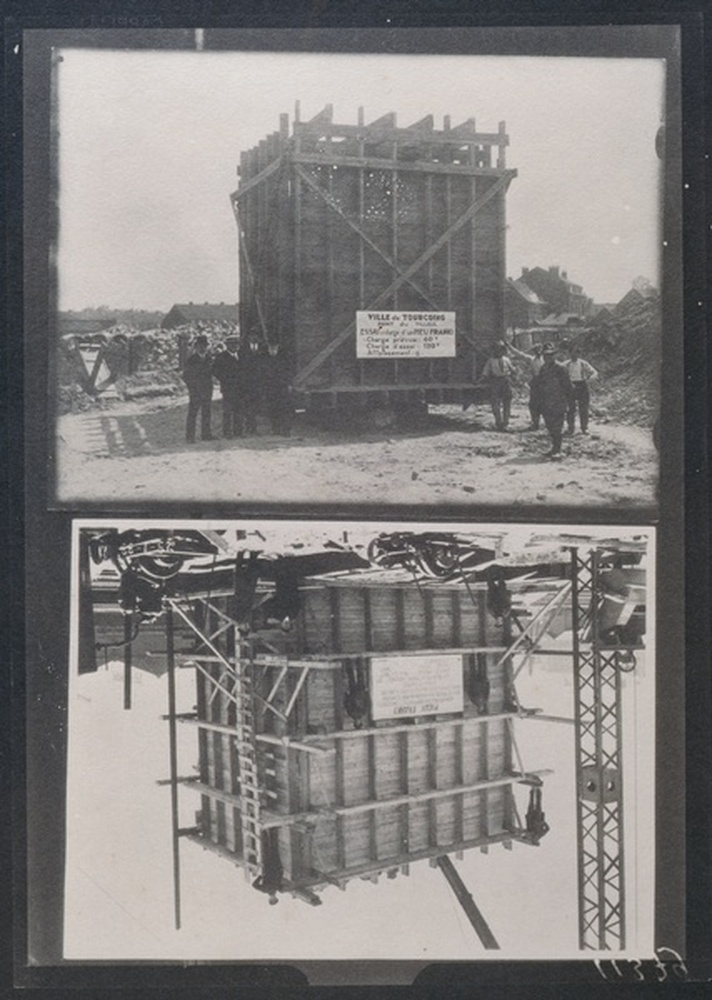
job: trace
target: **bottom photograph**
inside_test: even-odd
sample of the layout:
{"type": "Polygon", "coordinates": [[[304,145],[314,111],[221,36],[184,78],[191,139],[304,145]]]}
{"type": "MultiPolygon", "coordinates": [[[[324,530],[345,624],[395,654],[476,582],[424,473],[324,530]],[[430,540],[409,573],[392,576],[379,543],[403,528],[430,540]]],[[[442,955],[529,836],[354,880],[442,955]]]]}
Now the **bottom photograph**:
{"type": "Polygon", "coordinates": [[[204,961],[581,959],[654,956],[655,884],[655,534],[652,528],[266,520],[202,521],[104,519],[73,522],[71,678],[69,686],[64,958],[115,961],[173,960],[204,961]]]}

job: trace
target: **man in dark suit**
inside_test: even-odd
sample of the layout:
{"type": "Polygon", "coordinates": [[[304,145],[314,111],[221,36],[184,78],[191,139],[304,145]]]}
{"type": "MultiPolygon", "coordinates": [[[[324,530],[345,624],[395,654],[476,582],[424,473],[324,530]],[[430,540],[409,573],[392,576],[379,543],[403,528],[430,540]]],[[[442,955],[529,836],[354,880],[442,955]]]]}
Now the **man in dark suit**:
{"type": "Polygon", "coordinates": [[[212,373],[220,384],[222,397],[222,428],[224,437],[231,438],[243,435],[243,404],[241,388],[241,364],[238,353],[239,347],[239,337],[231,336],[225,340],[225,349],[218,353],[213,362],[212,373]]]}
{"type": "Polygon", "coordinates": [[[561,457],[561,451],[564,421],[570,406],[573,394],[571,382],[565,366],[556,360],[556,350],[553,345],[547,344],[543,351],[544,362],[538,377],[539,400],[542,415],[552,443],[551,450],[544,456],[557,459],[561,457]]]}
{"type": "Polygon", "coordinates": [[[201,417],[201,436],[204,441],[214,440],[211,433],[211,405],[213,388],[212,373],[212,360],[208,353],[208,338],[201,333],[195,338],[194,350],[187,358],[183,371],[183,377],[188,389],[189,395],[186,430],[186,440],[190,443],[195,442],[196,423],[199,412],[201,417]]]}

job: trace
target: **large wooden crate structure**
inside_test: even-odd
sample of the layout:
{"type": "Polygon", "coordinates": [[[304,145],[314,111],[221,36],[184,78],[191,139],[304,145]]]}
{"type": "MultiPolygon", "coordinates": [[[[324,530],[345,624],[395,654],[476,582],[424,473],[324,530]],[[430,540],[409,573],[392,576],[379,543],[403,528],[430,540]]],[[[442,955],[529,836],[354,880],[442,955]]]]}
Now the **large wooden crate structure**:
{"type": "Polygon", "coordinates": [[[174,716],[198,730],[198,776],[184,783],[200,796],[195,829],[177,832],[230,859],[253,877],[262,874],[264,834],[276,830],[285,888],[314,902],[313,891],[331,885],[343,886],[351,877],[377,878],[380,873],[407,872],[410,862],[526,838],[514,800],[513,786],[525,777],[516,747],[513,726],[517,710],[507,646],[503,645],[501,626],[488,612],[483,584],[409,580],[396,573],[364,571],[307,580],[302,584],[300,617],[291,631],[268,630],[242,640],[231,614],[229,596],[170,600],[169,618],[191,624],[197,648],[175,661],[196,670],[196,710],[174,716]],[[373,711],[373,669],[396,660],[417,671],[438,655],[456,663],[462,677],[462,703],[457,710],[405,718],[364,718],[359,729],[345,709],[345,694],[354,672],[366,681],[373,711]]]}
{"type": "Polygon", "coordinates": [[[403,400],[403,393],[430,402],[470,399],[473,384],[493,343],[504,335],[505,251],[505,195],[516,170],[506,168],[505,151],[509,140],[502,122],[495,133],[478,132],[474,119],[436,130],[432,114],[403,129],[392,112],[366,125],[361,109],[357,125],[334,124],[332,105],[307,122],[281,115],[280,129],[240,156],[240,188],[231,196],[239,233],[240,322],[244,337],[280,344],[290,367],[294,386],[314,401],[344,402],[381,389],[381,396],[403,400]],[[456,357],[356,359],[355,338],[356,310],[455,312],[456,357]]]}

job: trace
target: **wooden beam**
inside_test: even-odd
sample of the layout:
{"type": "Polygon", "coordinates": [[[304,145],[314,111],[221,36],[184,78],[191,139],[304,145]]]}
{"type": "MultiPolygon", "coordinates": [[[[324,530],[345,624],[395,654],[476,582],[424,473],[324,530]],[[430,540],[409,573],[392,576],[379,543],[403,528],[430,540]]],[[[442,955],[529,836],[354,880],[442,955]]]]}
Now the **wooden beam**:
{"type": "Polygon", "coordinates": [[[404,648],[405,644],[405,635],[406,631],[405,624],[405,592],[401,589],[397,589],[394,596],[395,604],[395,618],[396,644],[398,648],[404,648]]]}
{"type": "MultiPolygon", "coordinates": [[[[494,835],[486,839],[475,838],[462,842],[456,842],[450,845],[445,849],[441,846],[425,848],[396,857],[390,857],[381,861],[375,866],[370,862],[351,868],[329,873],[329,877],[321,876],[304,882],[307,886],[320,887],[327,886],[334,878],[346,881],[352,878],[360,877],[384,871],[395,866],[400,866],[404,874],[408,874],[409,865],[414,862],[442,856],[447,849],[447,853],[469,850],[477,848],[485,852],[493,845],[512,841],[511,831],[506,833],[494,835]]],[[[526,845],[529,841],[521,840],[526,845]]]]}
{"type": "MultiPolygon", "coordinates": [[[[450,309],[452,305],[452,244],[449,239],[446,245],[446,259],[445,278],[447,307],[450,309]]],[[[452,219],[451,178],[449,169],[445,181],[446,195],[445,218],[445,224],[448,230],[451,227],[452,219]]]]}
{"type": "MultiPolygon", "coordinates": [[[[335,748],[327,748],[305,743],[287,736],[281,737],[268,733],[257,733],[253,734],[257,741],[277,746],[283,746],[295,750],[323,756],[333,754],[335,748]]],[[[183,724],[190,725],[208,731],[221,732],[233,737],[240,743],[238,729],[233,725],[225,724],[199,719],[195,716],[177,715],[177,721],[183,724]]],[[[323,740],[326,737],[319,737],[323,740]]]]}
{"type": "Polygon", "coordinates": [[[462,908],[486,950],[498,950],[499,946],[489,926],[460,877],[450,859],[446,854],[437,858],[437,865],[443,873],[454,892],[462,908]]]}
{"type": "Polygon", "coordinates": [[[176,931],[181,928],[181,897],[179,835],[179,817],[177,771],[176,689],[175,684],[174,631],[173,615],[169,607],[166,612],[166,637],[168,676],[169,751],[171,788],[171,815],[174,904],[174,920],[176,931]]]}
{"type": "Polygon", "coordinates": [[[432,650],[434,645],[434,623],[433,592],[430,590],[422,590],[422,597],[423,603],[424,633],[425,643],[429,650],[432,650]]]}
{"type": "Polygon", "coordinates": [[[373,651],[372,620],[370,595],[367,589],[363,589],[361,593],[363,604],[364,636],[364,649],[367,653],[373,651]]]}
{"type": "Polygon", "coordinates": [[[290,891],[294,896],[301,899],[305,902],[312,906],[322,905],[322,901],[316,894],[305,887],[301,886],[288,888],[286,891],[290,891]]]}
{"type": "Polygon", "coordinates": [[[303,687],[309,671],[309,664],[303,668],[302,672],[297,680],[294,690],[284,712],[285,718],[288,718],[303,687]]]}
{"type": "MultiPolygon", "coordinates": [[[[374,735],[367,738],[368,758],[368,774],[369,796],[372,799],[378,799],[377,765],[376,752],[376,743],[374,735]]],[[[370,815],[369,838],[369,851],[371,859],[378,860],[377,829],[376,814],[375,809],[370,815]]]]}
{"type": "MultiPolygon", "coordinates": [[[[410,790],[409,771],[409,735],[407,730],[399,732],[399,755],[400,789],[403,795],[408,795],[410,790]]],[[[400,809],[400,835],[401,849],[408,854],[410,836],[410,811],[409,804],[405,803],[400,809]]]]}
{"type": "Polygon", "coordinates": [[[336,655],[342,649],[341,634],[340,596],[331,586],[328,590],[330,610],[330,620],[332,645],[336,655]]]}
{"type": "MultiPolygon", "coordinates": [[[[318,127],[319,134],[325,137],[339,137],[361,139],[366,142],[396,141],[404,145],[420,144],[420,136],[411,131],[423,122],[418,122],[414,126],[394,127],[382,125],[378,126],[374,123],[354,125],[325,124],[318,127]]],[[[476,132],[458,137],[457,130],[462,126],[457,126],[448,130],[433,130],[428,132],[424,142],[424,146],[439,145],[452,145],[465,147],[469,144],[499,146],[504,138],[500,132],[476,132]]],[[[316,130],[310,127],[310,123],[295,122],[295,134],[306,135],[316,130]]],[[[508,138],[505,134],[504,139],[508,142],[508,138]]]]}
{"type": "Polygon", "coordinates": [[[544,769],[520,774],[513,774],[498,778],[439,789],[434,789],[411,795],[401,795],[391,798],[345,806],[334,807],[333,812],[339,815],[343,816],[366,812],[374,809],[391,808],[407,803],[426,802],[431,800],[462,795],[469,792],[509,786],[536,777],[552,773],[549,769],[544,769]]]}
{"type": "Polygon", "coordinates": [[[229,544],[226,540],[224,534],[213,529],[201,528],[200,533],[210,542],[226,554],[233,555],[233,553],[229,544]]]}
{"type": "MultiPolygon", "coordinates": [[[[462,727],[455,729],[455,780],[457,784],[464,784],[464,733],[462,727]]],[[[460,840],[464,839],[464,796],[458,796],[455,802],[456,815],[455,824],[456,838],[460,840]]]]}
{"type": "MultiPolygon", "coordinates": [[[[530,638],[536,627],[540,625],[547,615],[553,616],[554,613],[569,595],[571,590],[571,583],[569,582],[563,585],[531,620],[524,629],[508,647],[506,652],[498,660],[493,669],[497,669],[505,660],[509,660],[515,652],[526,640],[530,638]]],[[[519,670],[523,669],[521,664],[519,670]]]]}
{"type": "Polygon", "coordinates": [[[233,203],[237,201],[250,191],[270,177],[282,166],[283,158],[280,156],[269,164],[257,174],[240,186],[230,197],[233,203]]]}
{"type": "MultiPolygon", "coordinates": [[[[346,797],[344,760],[345,748],[343,744],[338,743],[336,748],[335,777],[336,803],[340,806],[344,806],[346,797]]],[[[346,858],[344,830],[344,822],[342,817],[336,816],[335,826],[337,866],[340,870],[346,867],[346,858]]]]}
{"type": "MultiPolygon", "coordinates": [[[[390,385],[386,387],[389,392],[411,390],[431,391],[450,390],[469,390],[473,388],[472,382],[437,381],[427,383],[426,387],[421,383],[406,383],[402,382],[397,385],[390,385]]],[[[365,392],[375,393],[383,388],[380,384],[372,384],[364,383],[359,385],[335,384],[327,389],[315,389],[304,390],[314,395],[327,394],[331,396],[336,394],[347,393],[355,394],[365,392]]]]}
{"type": "MultiPolygon", "coordinates": [[[[427,731],[427,756],[428,784],[431,792],[437,792],[438,762],[438,730],[432,728],[427,731]]],[[[430,796],[428,800],[428,841],[430,846],[436,846],[438,842],[437,796],[430,796]]]]}
{"type": "Polygon", "coordinates": [[[486,716],[474,715],[455,718],[419,722],[411,725],[405,724],[385,725],[359,729],[339,730],[323,734],[315,734],[302,737],[302,743],[306,744],[359,739],[374,735],[388,736],[399,733],[406,733],[419,732],[430,729],[444,729],[454,727],[479,726],[500,720],[518,718],[518,712],[503,712],[486,716]]]}
{"type": "Polygon", "coordinates": [[[451,598],[451,606],[452,638],[455,647],[462,645],[462,608],[460,600],[460,593],[454,590],[450,592],[451,598]]]}
{"type": "Polygon", "coordinates": [[[124,632],[123,658],[124,662],[123,689],[123,706],[124,710],[130,710],[132,703],[132,649],[133,627],[133,613],[129,612],[124,614],[123,618],[124,632]]]}
{"type": "MultiPolygon", "coordinates": [[[[383,587],[383,579],[372,576],[373,571],[370,567],[352,571],[348,571],[348,575],[334,575],[327,578],[316,575],[311,580],[329,584],[329,588],[350,588],[368,586],[383,587]]],[[[562,579],[554,577],[538,579],[520,579],[508,581],[507,586],[511,592],[547,591],[559,594],[563,583],[562,579]]],[[[447,590],[461,592],[466,589],[462,576],[454,579],[440,580],[425,578],[419,581],[421,589],[434,589],[440,592],[447,590]]],[[[412,589],[413,583],[412,576],[408,578],[392,579],[388,581],[388,588],[406,587],[412,589]]],[[[469,588],[476,592],[487,592],[487,583],[483,581],[473,580],[467,577],[469,588]]],[[[377,391],[377,387],[370,387],[368,391],[377,391]]],[[[462,383],[463,388],[468,383],[462,383]]],[[[342,392],[342,386],[337,390],[342,392]]],[[[449,384],[443,384],[447,388],[449,384]]]]}

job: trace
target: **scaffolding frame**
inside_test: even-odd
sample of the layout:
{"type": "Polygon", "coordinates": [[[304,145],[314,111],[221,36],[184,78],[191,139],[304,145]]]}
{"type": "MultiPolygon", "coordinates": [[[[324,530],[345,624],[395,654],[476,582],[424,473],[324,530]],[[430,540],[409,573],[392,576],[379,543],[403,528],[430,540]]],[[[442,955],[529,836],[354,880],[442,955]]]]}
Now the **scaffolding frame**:
{"type": "MultiPolygon", "coordinates": [[[[396,807],[402,798],[380,800],[357,807],[344,808],[333,805],[297,814],[278,814],[262,803],[256,768],[256,747],[263,742],[317,757],[338,753],[338,743],[352,734],[347,731],[318,736],[279,735],[256,731],[255,710],[268,711],[286,725],[310,671],[338,671],[351,654],[283,655],[262,637],[246,638],[240,634],[237,621],[214,603],[215,594],[165,598],[168,677],[168,715],[170,738],[170,777],[176,926],[180,927],[180,839],[186,839],[229,856],[235,865],[243,868],[247,879],[262,874],[261,837],[265,831],[286,825],[296,825],[306,831],[315,823],[337,821],[342,813],[396,807]],[[216,790],[196,776],[181,777],[178,770],[177,731],[179,724],[194,726],[199,730],[222,732],[233,739],[238,767],[239,794],[216,790]],[[182,828],[179,822],[179,787],[239,811],[244,820],[242,856],[205,837],[200,825],[182,828]],[[220,693],[235,708],[235,726],[200,718],[196,712],[178,712],[176,702],[175,671],[181,667],[192,667],[205,679],[207,704],[220,693]],[[188,653],[175,651],[174,620],[178,618],[191,629],[197,647],[188,653]],[[266,695],[257,692],[256,671],[273,670],[266,695]],[[282,692],[281,708],[277,703],[282,692]],[[291,684],[284,690],[291,675],[291,684]]],[[[539,784],[548,771],[525,772],[510,723],[519,713],[517,709],[468,721],[486,723],[500,718],[505,719],[518,769],[495,781],[483,781],[426,794],[428,801],[444,795],[458,797],[470,790],[521,784],[539,784]]],[[[331,879],[315,871],[305,885],[284,885],[288,892],[304,889],[306,901],[313,903],[310,890],[327,885],[331,879]]],[[[499,839],[508,847],[514,839],[528,843],[515,803],[515,826],[499,839]]],[[[465,719],[425,723],[425,728],[461,727],[465,719]]],[[[560,606],[562,594],[559,588],[545,610],[551,614],[560,606]]],[[[502,657],[510,646],[481,647],[502,657]]],[[[423,857],[439,857],[437,848],[424,852],[423,857]]],[[[480,647],[463,647],[458,652],[481,652],[480,647]]],[[[376,878],[382,865],[366,872],[376,878]]],[[[461,846],[487,846],[478,840],[461,846]]]]}
{"type": "Polygon", "coordinates": [[[582,558],[577,548],[571,547],[575,718],[575,744],[577,787],[577,835],[579,902],[579,947],[583,950],[625,949],[626,927],[623,812],[621,696],[621,674],[618,649],[602,649],[598,618],[602,600],[599,583],[602,548],[594,549],[582,558]]]}
{"type": "MultiPolygon", "coordinates": [[[[256,732],[254,711],[270,712],[286,725],[311,670],[338,670],[351,654],[283,655],[263,638],[243,638],[235,620],[214,603],[212,594],[165,598],[169,701],[172,821],[176,923],[180,927],[180,879],[179,842],[182,837],[228,855],[250,877],[262,874],[260,844],[263,831],[294,823],[306,830],[315,823],[337,820],[345,811],[370,811],[399,804],[400,798],[371,802],[355,807],[327,807],[283,816],[262,805],[256,765],[256,746],[261,741],[310,755],[334,754],[338,742],[352,735],[348,731],[299,737],[256,732]],[[198,777],[178,777],[176,732],[179,722],[233,736],[239,765],[239,795],[208,788],[198,777]],[[182,829],[179,824],[178,791],[180,784],[239,809],[243,824],[243,857],[205,839],[199,826],[182,829]],[[220,692],[235,706],[235,726],[199,718],[195,713],[179,713],[176,708],[175,673],[178,666],[194,667],[212,685],[211,698],[220,692]],[[175,652],[173,619],[178,615],[198,640],[192,653],[175,652]],[[259,694],[252,685],[256,670],[273,670],[266,694],[259,694]]],[[[615,549],[600,546],[580,554],[579,547],[571,546],[571,580],[557,588],[529,625],[503,646],[485,647],[507,666],[512,685],[525,663],[537,652],[548,623],[570,596],[573,628],[572,657],[574,679],[579,941],[580,949],[606,951],[625,948],[626,930],[623,807],[620,652],[628,647],[607,648],[600,635],[599,614],[604,597],[599,580],[603,558],[615,549]],[[512,668],[512,655],[525,654],[516,672],[512,668]]],[[[540,785],[545,771],[525,772],[514,738],[513,719],[537,717],[519,706],[515,697],[513,706],[503,711],[518,768],[497,783],[540,785]]],[[[333,877],[315,870],[306,884],[284,886],[314,904],[312,890],[333,882],[333,877]]],[[[526,839],[519,816],[514,817],[517,829],[507,833],[502,842],[526,839]]],[[[425,726],[459,726],[462,720],[445,720],[425,726]]],[[[465,787],[443,789],[443,794],[458,796],[465,787]]],[[[433,859],[439,857],[436,850],[424,852],[433,859]]],[[[377,877],[376,868],[365,873],[377,877]]]]}

